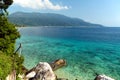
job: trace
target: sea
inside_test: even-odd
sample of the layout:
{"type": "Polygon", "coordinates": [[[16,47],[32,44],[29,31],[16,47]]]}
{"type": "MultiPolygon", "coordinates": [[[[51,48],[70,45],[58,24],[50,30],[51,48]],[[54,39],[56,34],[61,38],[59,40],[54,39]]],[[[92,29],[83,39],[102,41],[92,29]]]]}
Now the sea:
{"type": "Polygon", "coordinates": [[[58,59],[62,59],[66,60],[67,64],[67,65],[55,71],[55,75],[56,74],[58,78],[66,78],[69,80],[76,80],[74,79],[81,80],[94,80],[94,79],[96,76],[96,74],[105,74],[105,75],[115,79],[116,80],[120,80],[120,28],[116,27],[107,27],[95,28],[91,28],[69,27],[22,27],[17,29],[20,32],[21,36],[16,42],[16,48],[18,47],[21,42],[22,46],[22,51],[21,55],[23,55],[25,59],[24,64],[24,66],[28,69],[30,69],[34,67],[40,62],[52,62],[58,59]]]}

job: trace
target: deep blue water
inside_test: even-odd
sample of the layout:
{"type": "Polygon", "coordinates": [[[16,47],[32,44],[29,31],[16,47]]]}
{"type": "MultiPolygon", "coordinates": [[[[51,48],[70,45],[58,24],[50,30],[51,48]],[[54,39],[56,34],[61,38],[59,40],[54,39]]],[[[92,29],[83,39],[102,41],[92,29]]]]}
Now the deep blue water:
{"type": "Polygon", "coordinates": [[[41,27],[43,28],[35,27],[37,28],[31,27],[27,27],[29,28],[24,28],[24,30],[19,30],[22,31],[23,36],[26,35],[31,36],[29,35],[34,36],[47,37],[54,38],[65,39],[76,40],[81,41],[79,40],[88,41],[98,41],[102,42],[100,41],[115,42],[119,42],[120,40],[120,28],[55,28],[57,27],[52,28],[48,27],[49,28],[41,27]]]}
{"type": "Polygon", "coordinates": [[[71,80],[73,80],[77,78],[79,80],[93,80],[95,76],[95,73],[102,74],[115,78],[117,80],[119,80],[120,78],[120,28],[62,28],[64,27],[60,28],[54,27],[53,28],[47,27],[23,27],[25,28],[21,28],[17,29],[19,30],[21,34],[21,38],[17,40],[17,45],[20,43],[22,43],[22,55],[24,55],[25,59],[24,65],[29,69],[36,65],[37,63],[41,61],[45,61],[50,62],[55,60],[59,58],[62,58],[66,60],[67,62],[67,66],[60,69],[56,71],[57,76],[59,77],[63,77],[68,78],[71,80]]]}

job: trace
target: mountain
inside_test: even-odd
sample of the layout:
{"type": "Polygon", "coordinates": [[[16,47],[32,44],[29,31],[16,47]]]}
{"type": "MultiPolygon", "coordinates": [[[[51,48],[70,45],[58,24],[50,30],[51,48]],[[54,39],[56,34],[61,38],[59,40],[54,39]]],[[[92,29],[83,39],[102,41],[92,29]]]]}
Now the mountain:
{"type": "Polygon", "coordinates": [[[87,27],[91,27],[89,26],[94,27],[103,27],[102,25],[90,23],[85,21],[81,19],[68,17],[63,15],[51,13],[29,13],[21,12],[17,12],[15,13],[14,13],[8,16],[8,18],[10,21],[11,22],[18,25],[33,26],[80,26],[85,27],[83,26],[87,27]]]}

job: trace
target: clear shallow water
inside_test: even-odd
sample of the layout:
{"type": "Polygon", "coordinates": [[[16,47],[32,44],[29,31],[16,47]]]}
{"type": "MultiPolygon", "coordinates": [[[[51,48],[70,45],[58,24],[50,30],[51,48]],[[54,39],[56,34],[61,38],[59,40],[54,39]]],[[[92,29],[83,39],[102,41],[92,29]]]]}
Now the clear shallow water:
{"type": "Polygon", "coordinates": [[[95,73],[101,74],[105,74],[118,80],[120,79],[120,28],[49,28],[31,27],[27,27],[23,28],[20,28],[21,38],[17,40],[17,45],[20,43],[22,43],[22,55],[24,55],[25,59],[24,65],[29,69],[36,65],[37,63],[41,61],[45,61],[50,62],[55,60],[61,58],[65,59],[67,62],[67,66],[57,70],[57,71],[54,72],[56,73],[58,77],[67,78],[70,80],[75,80],[76,78],[79,80],[93,80],[95,77],[95,73]]]}

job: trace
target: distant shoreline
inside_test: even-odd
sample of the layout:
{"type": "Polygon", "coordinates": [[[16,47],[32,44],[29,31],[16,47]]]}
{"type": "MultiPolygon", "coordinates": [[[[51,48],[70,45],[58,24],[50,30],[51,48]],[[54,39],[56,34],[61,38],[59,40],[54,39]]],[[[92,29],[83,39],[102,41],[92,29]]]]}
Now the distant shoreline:
{"type": "Polygon", "coordinates": [[[48,28],[55,28],[53,27],[58,28],[103,28],[105,27],[101,27],[91,26],[15,26],[17,27],[21,28],[20,27],[24,28],[25,27],[42,27],[45,28],[43,27],[48,28]]]}

